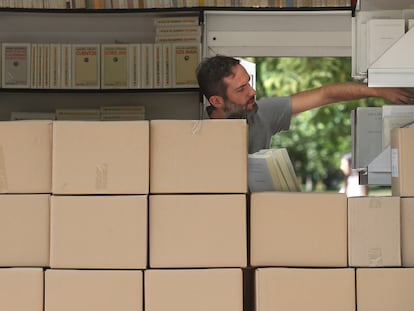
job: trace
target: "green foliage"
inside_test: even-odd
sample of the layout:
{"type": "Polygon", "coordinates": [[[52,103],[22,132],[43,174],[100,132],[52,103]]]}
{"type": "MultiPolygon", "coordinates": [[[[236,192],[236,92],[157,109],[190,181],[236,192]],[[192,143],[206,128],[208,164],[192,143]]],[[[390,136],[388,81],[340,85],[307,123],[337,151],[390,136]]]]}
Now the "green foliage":
{"type": "MultiPolygon", "coordinates": [[[[330,174],[337,174],[340,164],[340,160],[343,154],[351,151],[352,146],[351,135],[351,124],[350,115],[352,110],[359,106],[375,106],[384,104],[382,100],[370,98],[346,103],[342,102],[301,113],[292,119],[290,131],[276,134],[272,140],[272,147],[286,147],[294,163],[297,174],[303,178],[311,177],[314,182],[320,182],[329,178],[330,174]]],[[[256,86],[258,99],[271,96],[285,96],[331,83],[338,82],[352,81],[351,72],[351,58],[292,58],[258,58],[250,59],[257,64],[257,77],[256,86]]]]}

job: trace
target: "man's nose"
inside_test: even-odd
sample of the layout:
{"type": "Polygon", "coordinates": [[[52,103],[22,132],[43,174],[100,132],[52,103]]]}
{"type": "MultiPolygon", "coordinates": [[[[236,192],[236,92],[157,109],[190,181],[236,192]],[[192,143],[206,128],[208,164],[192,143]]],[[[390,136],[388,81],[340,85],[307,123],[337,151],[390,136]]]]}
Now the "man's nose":
{"type": "Polygon", "coordinates": [[[249,87],[250,85],[250,90],[251,96],[256,96],[256,91],[250,84],[249,87]]]}

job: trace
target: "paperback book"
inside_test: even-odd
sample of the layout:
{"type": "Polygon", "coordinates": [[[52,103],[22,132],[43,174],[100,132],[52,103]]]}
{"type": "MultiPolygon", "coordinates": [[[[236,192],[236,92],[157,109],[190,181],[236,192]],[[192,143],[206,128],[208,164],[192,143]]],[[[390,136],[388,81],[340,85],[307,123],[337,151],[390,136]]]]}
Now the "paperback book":
{"type": "Polygon", "coordinates": [[[1,79],[3,88],[30,88],[30,54],[31,48],[29,43],[2,43],[2,50],[1,54],[2,58],[2,65],[1,67],[2,77],[1,79]]]}
{"type": "Polygon", "coordinates": [[[72,74],[73,82],[72,86],[76,89],[96,89],[100,88],[100,44],[72,44],[72,74]]]}
{"type": "Polygon", "coordinates": [[[106,89],[121,88],[123,89],[128,88],[129,84],[128,77],[129,76],[128,69],[129,69],[128,56],[129,49],[127,44],[102,44],[101,47],[101,85],[102,89],[106,89]]]}
{"type": "Polygon", "coordinates": [[[285,192],[289,191],[292,192],[300,192],[301,188],[292,163],[286,148],[277,148],[275,149],[265,149],[248,155],[248,183],[250,192],[278,191],[285,192]]]}

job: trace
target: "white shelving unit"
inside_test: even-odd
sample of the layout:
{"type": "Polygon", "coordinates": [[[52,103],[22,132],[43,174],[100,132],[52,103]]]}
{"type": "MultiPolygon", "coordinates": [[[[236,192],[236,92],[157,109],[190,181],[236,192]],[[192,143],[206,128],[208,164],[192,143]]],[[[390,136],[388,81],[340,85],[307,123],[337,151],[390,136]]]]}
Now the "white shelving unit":
{"type": "Polygon", "coordinates": [[[276,56],[351,56],[351,10],[317,11],[274,11],[268,12],[246,11],[204,11],[204,55],[224,54],[245,57],[252,56],[257,57],[276,56]]]}
{"type": "MultiPolygon", "coordinates": [[[[414,3],[409,0],[398,0],[394,1],[376,0],[362,0],[360,3],[360,10],[356,11],[355,16],[352,21],[353,47],[352,59],[353,61],[353,76],[361,79],[365,79],[370,87],[399,87],[414,88],[414,60],[412,56],[414,52],[414,33],[413,29],[409,30],[397,41],[390,47],[375,61],[371,64],[367,64],[365,54],[367,49],[366,26],[367,21],[371,19],[404,19],[408,26],[408,20],[414,18],[414,3]]],[[[359,168],[361,183],[377,185],[391,185],[391,152],[390,148],[385,148],[377,156],[366,168],[359,168]]]]}

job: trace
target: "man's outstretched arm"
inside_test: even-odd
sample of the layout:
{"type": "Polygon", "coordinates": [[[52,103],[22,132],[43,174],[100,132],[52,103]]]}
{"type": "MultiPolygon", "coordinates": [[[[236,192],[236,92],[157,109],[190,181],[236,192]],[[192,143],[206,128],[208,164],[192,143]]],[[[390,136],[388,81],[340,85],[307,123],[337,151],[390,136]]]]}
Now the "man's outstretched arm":
{"type": "Polygon", "coordinates": [[[414,93],[404,88],[372,88],[363,83],[353,82],[345,82],[326,85],[315,89],[305,91],[292,95],[292,113],[295,114],[312,109],[339,102],[356,100],[371,97],[382,98],[394,104],[410,104],[414,105],[414,93]]]}

